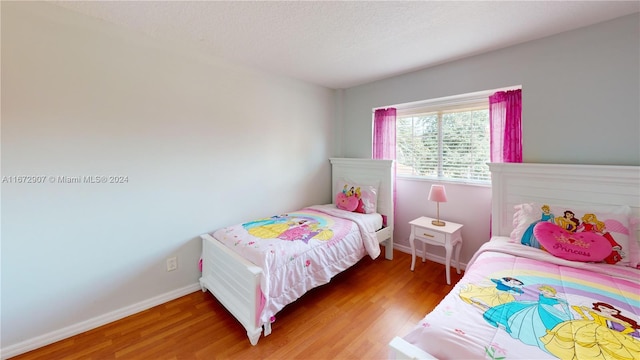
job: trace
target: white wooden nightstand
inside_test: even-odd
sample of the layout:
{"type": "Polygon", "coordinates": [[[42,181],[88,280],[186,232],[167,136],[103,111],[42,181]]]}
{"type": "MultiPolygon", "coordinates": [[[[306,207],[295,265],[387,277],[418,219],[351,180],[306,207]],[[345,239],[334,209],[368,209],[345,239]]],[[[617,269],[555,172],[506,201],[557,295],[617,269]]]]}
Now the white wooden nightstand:
{"type": "Polygon", "coordinates": [[[415,241],[417,240],[423,243],[422,263],[426,261],[426,244],[444,246],[446,251],[446,258],[445,260],[447,284],[451,285],[450,276],[451,251],[455,248],[456,252],[455,256],[457,272],[460,275],[460,269],[459,256],[462,245],[462,239],[461,232],[463,225],[447,221],[445,226],[437,226],[432,224],[433,218],[425,217],[421,217],[409,222],[411,229],[411,234],[409,239],[412,253],[411,271],[414,271],[416,255],[415,241]]]}

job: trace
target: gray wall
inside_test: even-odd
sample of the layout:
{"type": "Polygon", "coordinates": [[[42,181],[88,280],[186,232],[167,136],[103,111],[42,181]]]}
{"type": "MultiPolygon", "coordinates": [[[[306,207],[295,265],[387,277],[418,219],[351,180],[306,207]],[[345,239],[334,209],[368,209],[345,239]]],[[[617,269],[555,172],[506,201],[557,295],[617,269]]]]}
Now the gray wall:
{"type": "MultiPolygon", "coordinates": [[[[350,157],[371,157],[372,108],[522,84],[523,98],[523,156],[525,162],[636,165],[640,165],[640,21],[638,13],[573,31],[360,86],[345,90],[343,108],[344,130],[342,136],[344,155],[350,157]]],[[[490,215],[490,188],[447,183],[450,202],[441,205],[441,217],[464,224],[464,244],[462,259],[466,262],[479,246],[488,239],[490,215]]],[[[409,227],[406,222],[423,215],[435,217],[435,205],[426,201],[431,181],[399,180],[396,223],[396,242],[401,248],[408,249],[409,227]]],[[[431,248],[436,257],[445,253],[437,248],[431,248]]]]}
{"type": "Polygon", "coordinates": [[[182,45],[157,42],[136,33],[41,2],[2,2],[2,176],[35,175],[53,176],[128,175],[127,184],[67,184],[47,181],[42,184],[2,184],[1,336],[3,350],[20,348],[59,336],[70,335],[73,331],[183,292],[197,291],[198,267],[201,245],[198,235],[248,218],[280,213],[312,204],[330,202],[330,168],[328,158],[333,155],[332,135],[335,131],[335,91],[208,58],[182,45]],[[165,258],[178,256],[178,271],[165,271],[165,258]]]}

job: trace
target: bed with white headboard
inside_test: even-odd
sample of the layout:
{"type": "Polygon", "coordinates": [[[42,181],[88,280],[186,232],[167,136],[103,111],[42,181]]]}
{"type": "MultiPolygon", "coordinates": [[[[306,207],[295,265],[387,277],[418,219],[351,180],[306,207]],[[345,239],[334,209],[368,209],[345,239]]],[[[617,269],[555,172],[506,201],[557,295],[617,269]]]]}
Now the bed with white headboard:
{"type": "Polygon", "coordinates": [[[231,226],[201,235],[203,243],[201,287],[203,291],[209,290],[245,328],[251,344],[256,346],[261,334],[269,335],[277,312],[312,288],[329,282],[330,278],[353,265],[366,255],[376,257],[381,252],[380,244],[385,245],[385,259],[391,260],[393,253],[393,160],[331,158],[332,176],[332,201],[342,189],[338,186],[346,181],[353,185],[371,188],[377,202],[373,213],[362,214],[352,211],[341,210],[334,204],[316,205],[290,212],[231,226]],[[331,228],[327,224],[342,224],[331,228]]]}
{"type": "Polygon", "coordinates": [[[500,163],[489,165],[492,173],[492,237],[472,258],[463,277],[443,300],[408,333],[394,338],[389,344],[391,358],[399,359],[518,358],[583,359],[636,359],[640,358],[640,272],[636,265],[640,261],[637,224],[640,211],[640,166],[629,166],[500,163]],[[528,217],[534,211],[538,219],[528,217]]]}
{"type": "MultiPolygon", "coordinates": [[[[331,158],[330,161],[332,165],[332,196],[342,190],[338,186],[341,180],[345,179],[352,180],[358,183],[372,184],[374,183],[379,185],[377,204],[377,212],[383,216],[384,220],[384,226],[376,232],[379,243],[383,244],[385,248],[385,258],[389,260],[393,260],[393,241],[394,219],[394,189],[393,160],[364,159],[344,158],[331,158]]],[[[335,201],[335,197],[331,198],[335,201]]]]}
{"type": "Polygon", "coordinates": [[[608,206],[625,205],[629,206],[637,217],[640,213],[640,167],[632,166],[584,165],[546,164],[528,164],[496,163],[490,165],[492,176],[492,230],[495,235],[509,236],[513,228],[513,221],[514,205],[530,201],[544,202],[567,205],[598,205],[608,206]]]}

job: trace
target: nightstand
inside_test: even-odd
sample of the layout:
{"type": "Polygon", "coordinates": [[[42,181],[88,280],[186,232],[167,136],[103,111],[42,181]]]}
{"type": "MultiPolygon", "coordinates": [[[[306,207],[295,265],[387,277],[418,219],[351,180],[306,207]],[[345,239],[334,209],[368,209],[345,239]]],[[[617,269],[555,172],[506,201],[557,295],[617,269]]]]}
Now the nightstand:
{"type": "Polygon", "coordinates": [[[462,245],[462,239],[461,232],[463,225],[447,221],[445,226],[437,226],[432,224],[433,218],[425,217],[421,217],[409,222],[411,229],[411,234],[409,239],[412,253],[411,271],[414,271],[416,255],[415,241],[421,241],[423,245],[422,263],[426,261],[426,244],[441,246],[445,246],[446,254],[445,264],[446,268],[446,276],[447,284],[451,285],[450,276],[451,253],[455,247],[456,252],[455,256],[457,272],[460,275],[460,269],[459,256],[462,245]]]}

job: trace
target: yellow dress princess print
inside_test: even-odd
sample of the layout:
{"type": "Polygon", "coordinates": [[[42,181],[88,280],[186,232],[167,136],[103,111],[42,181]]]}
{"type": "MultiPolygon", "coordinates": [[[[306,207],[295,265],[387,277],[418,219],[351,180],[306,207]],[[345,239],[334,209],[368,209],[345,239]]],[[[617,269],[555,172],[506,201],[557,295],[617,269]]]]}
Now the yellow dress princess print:
{"type": "Polygon", "coordinates": [[[600,309],[590,309],[586,307],[571,306],[581,315],[582,319],[571,320],[560,323],[540,338],[545,345],[547,351],[560,359],[575,360],[582,359],[627,360],[640,359],[640,341],[626,334],[633,331],[626,322],[610,316],[600,309]],[[608,327],[608,322],[617,323],[625,327],[622,332],[614,330],[608,327]],[[584,312],[588,312],[590,319],[584,312]]]}
{"type": "Polygon", "coordinates": [[[276,238],[290,227],[290,224],[286,223],[276,223],[274,224],[270,224],[254,227],[249,229],[248,233],[254,236],[265,239],[276,238]]]}
{"type": "Polygon", "coordinates": [[[464,301],[477,307],[484,311],[492,307],[511,302],[515,300],[513,293],[522,294],[523,290],[520,288],[523,284],[520,280],[509,277],[505,277],[500,279],[490,279],[496,286],[481,286],[470,283],[462,286],[459,293],[459,297],[464,301]]]}

